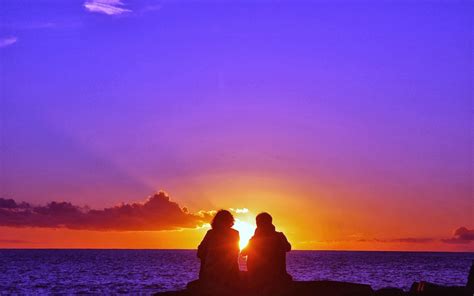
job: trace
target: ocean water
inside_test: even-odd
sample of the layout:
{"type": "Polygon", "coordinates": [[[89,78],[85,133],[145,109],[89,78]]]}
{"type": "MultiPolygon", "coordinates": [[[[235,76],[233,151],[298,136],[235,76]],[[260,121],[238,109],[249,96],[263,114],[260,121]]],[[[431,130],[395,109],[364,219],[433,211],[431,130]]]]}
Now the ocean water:
{"type": "MultiPolygon", "coordinates": [[[[149,295],[155,292],[185,288],[186,283],[197,278],[199,266],[195,251],[189,250],[0,250],[0,295],[83,294],[132,294],[149,295]]],[[[291,251],[287,257],[288,269],[296,280],[320,280],[324,279],[371,284],[374,289],[391,286],[408,289],[414,281],[422,280],[447,285],[465,285],[470,265],[474,257],[474,253],[393,252],[349,252],[327,251],[291,251]]]]}

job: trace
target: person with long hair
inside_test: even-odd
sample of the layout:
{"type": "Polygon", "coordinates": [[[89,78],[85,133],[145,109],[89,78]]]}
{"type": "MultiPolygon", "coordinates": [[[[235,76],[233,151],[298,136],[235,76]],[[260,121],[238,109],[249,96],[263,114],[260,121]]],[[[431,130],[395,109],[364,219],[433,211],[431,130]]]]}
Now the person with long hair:
{"type": "Polygon", "coordinates": [[[214,217],[211,223],[211,228],[206,234],[198,248],[197,255],[201,262],[201,267],[199,277],[201,282],[208,286],[227,288],[235,287],[239,279],[239,268],[238,264],[239,244],[240,237],[238,231],[231,228],[234,224],[234,218],[230,212],[226,210],[219,210],[214,217]]]}

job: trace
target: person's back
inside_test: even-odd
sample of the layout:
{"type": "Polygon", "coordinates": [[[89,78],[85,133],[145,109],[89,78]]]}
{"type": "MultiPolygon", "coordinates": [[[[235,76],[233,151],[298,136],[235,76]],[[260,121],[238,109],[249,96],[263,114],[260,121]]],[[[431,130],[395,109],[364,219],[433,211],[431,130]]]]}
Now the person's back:
{"type": "Polygon", "coordinates": [[[262,234],[257,234],[250,240],[248,250],[243,253],[248,255],[247,264],[247,268],[251,277],[259,277],[257,278],[265,277],[270,278],[287,277],[288,275],[286,271],[286,252],[290,251],[291,247],[283,233],[274,231],[273,232],[262,234]]]}
{"type": "Polygon", "coordinates": [[[198,248],[198,256],[202,261],[202,266],[200,276],[200,278],[209,281],[225,281],[230,280],[238,274],[238,262],[237,260],[239,251],[238,247],[239,235],[237,231],[228,227],[227,229],[212,229],[207,232],[205,237],[198,248]]]}
{"type": "Polygon", "coordinates": [[[207,232],[203,240],[199,246],[197,254],[201,261],[200,280],[207,285],[222,286],[234,286],[239,276],[238,257],[239,251],[238,245],[239,241],[239,232],[230,228],[233,224],[233,216],[227,211],[219,211],[212,224],[213,228],[207,232]]]}
{"type": "Polygon", "coordinates": [[[266,213],[262,213],[257,216],[257,228],[254,235],[249,242],[248,246],[242,251],[242,255],[247,255],[247,269],[249,274],[249,278],[255,287],[262,287],[284,283],[290,281],[291,277],[286,270],[286,253],[292,249],[284,234],[280,232],[276,232],[270,215],[266,213]]]}

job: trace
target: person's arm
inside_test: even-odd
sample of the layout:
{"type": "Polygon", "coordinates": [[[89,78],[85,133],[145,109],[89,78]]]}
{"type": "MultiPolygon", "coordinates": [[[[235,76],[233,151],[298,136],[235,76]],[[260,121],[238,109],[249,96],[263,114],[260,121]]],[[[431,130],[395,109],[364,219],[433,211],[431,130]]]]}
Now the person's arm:
{"type": "Polygon", "coordinates": [[[281,235],[282,248],[285,252],[289,252],[291,249],[291,245],[288,241],[286,237],[282,232],[281,235]]]}
{"type": "Polygon", "coordinates": [[[240,241],[240,234],[236,231],[235,237],[233,245],[234,249],[235,248],[234,250],[237,256],[238,256],[238,255],[240,251],[239,245],[240,241]]]}
{"type": "Polygon", "coordinates": [[[198,247],[197,253],[197,257],[201,259],[201,260],[205,259],[206,255],[207,255],[208,247],[209,235],[209,231],[208,231],[202,241],[198,247]]]}
{"type": "Polygon", "coordinates": [[[249,252],[251,249],[252,242],[252,238],[251,238],[248,243],[246,247],[245,248],[240,251],[242,252],[240,252],[242,256],[246,256],[250,253],[249,252]]]}

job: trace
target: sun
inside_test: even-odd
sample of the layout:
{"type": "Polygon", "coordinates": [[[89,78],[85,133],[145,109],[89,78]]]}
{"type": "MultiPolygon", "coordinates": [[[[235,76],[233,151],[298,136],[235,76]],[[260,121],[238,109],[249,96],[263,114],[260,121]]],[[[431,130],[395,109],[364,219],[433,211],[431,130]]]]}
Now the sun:
{"type": "Polygon", "coordinates": [[[246,247],[250,239],[253,235],[256,227],[250,223],[245,221],[242,221],[238,219],[235,219],[235,222],[233,228],[239,231],[240,237],[239,247],[240,249],[241,250],[246,247]]]}

